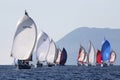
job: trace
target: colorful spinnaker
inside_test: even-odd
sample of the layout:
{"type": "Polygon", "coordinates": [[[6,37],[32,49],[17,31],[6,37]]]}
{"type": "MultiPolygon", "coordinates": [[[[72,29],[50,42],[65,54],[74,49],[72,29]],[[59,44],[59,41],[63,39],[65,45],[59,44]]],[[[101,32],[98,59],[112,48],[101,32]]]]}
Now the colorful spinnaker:
{"type": "Polygon", "coordinates": [[[80,46],[80,47],[78,55],[77,62],[78,66],[81,65],[83,65],[83,61],[85,57],[86,52],[84,47],[81,45],[80,46]]]}
{"type": "Polygon", "coordinates": [[[97,50],[96,61],[96,65],[101,65],[101,51],[99,50],[97,50]]]}
{"type": "Polygon", "coordinates": [[[88,55],[89,54],[85,53],[85,56],[83,60],[83,65],[88,66],[88,55]]]}
{"type": "Polygon", "coordinates": [[[65,65],[65,64],[67,60],[67,52],[65,48],[63,48],[61,54],[60,61],[60,65],[65,65]]]}
{"type": "Polygon", "coordinates": [[[112,50],[110,53],[110,57],[109,61],[110,65],[114,65],[112,64],[114,63],[116,59],[116,55],[115,51],[112,50]]]}
{"type": "Polygon", "coordinates": [[[106,63],[107,65],[109,60],[111,47],[109,41],[108,40],[104,40],[103,44],[102,45],[101,52],[101,56],[103,63],[103,67],[105,63],[106,66],[106,63]]]}

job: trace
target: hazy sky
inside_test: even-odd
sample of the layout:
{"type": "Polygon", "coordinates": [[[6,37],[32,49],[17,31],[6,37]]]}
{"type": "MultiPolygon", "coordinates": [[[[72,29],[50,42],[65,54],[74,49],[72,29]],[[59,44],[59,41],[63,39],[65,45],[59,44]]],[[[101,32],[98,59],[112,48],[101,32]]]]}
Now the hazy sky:
{"type": "Polygon", "coordinates": [[[24,10],[26,9],[30,17],[31,16],[32,17],[36,24],[38,29],[38,34],[41,30],[46,32],[54,41],[58,41],[60,39],[65,35],[71,31],[79,27],[90,27],[115,28],[119,28],[120,26],[120,0],[3,0],[1,1],[0,2],[0,26],[0,33],[1,38],[0,45],[0,64],[10,64],[13,62],[13,58],[10,57],[12,44],[14,35],[16,30],[16,24],[20,17],[21,18],[24,14],[24,10]]]}

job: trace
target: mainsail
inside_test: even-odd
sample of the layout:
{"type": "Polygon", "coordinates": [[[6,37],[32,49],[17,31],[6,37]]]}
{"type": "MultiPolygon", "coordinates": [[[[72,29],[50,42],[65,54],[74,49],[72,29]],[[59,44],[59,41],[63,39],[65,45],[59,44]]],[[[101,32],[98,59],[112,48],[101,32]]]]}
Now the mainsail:
{"type": "Polygon", "coordinates": [[[37,58],[39,62],[43,62],[46,61],[46,57],[49,49],[50,44],[50,40],[48,36],[45,32],[41,32],[43,33],[39,34],[39,38],[38,39],[36,51],[37,53],[37,58]]]}
{"type": "Polygon", "coordinates": [[[90,43],[88,55],[88,63],[89,65],[93,65],[95,60],[95,50],[90,40],[90,43]]]}
{"type": "Polygon", "coordinates": [[[56,46],[53,40],[51,40],[49,49],[46,60],[49,66],[50,65],[55,65],[55,62],[57,58],[57,54],[58,55],[56,46]]]}
{"type": "Polygon", "coordinates": [[[30,58],[31,54],[32,55],[35,45],[37,37],[37,30],[36,25],[32,19],[33,18],[29,17],[27,13],[25,11],[25,15],[22,17],[23,18],[19,20],[17,24],[17,28],[14,38],[12,47],[11,56],[17,59],[21,60],[25,60],[29,58],[30,58]]]}

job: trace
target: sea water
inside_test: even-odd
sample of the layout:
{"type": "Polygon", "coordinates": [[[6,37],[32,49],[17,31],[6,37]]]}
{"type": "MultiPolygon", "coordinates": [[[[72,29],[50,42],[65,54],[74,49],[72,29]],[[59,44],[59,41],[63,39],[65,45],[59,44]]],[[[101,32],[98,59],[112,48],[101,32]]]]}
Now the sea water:
{"type": "Polygon", "coordinates": [[[6,65],[8,66],[3,65],[1,66],[0,67],[0,80],[120,80],[120,66],[116,66],[102,67],[91,66],[89,67],[83,66],[69,65],[63,66],[59,66],[49,67],[45,66],[37,68],[27,69],[22,69],[20,70],[15,67],[16,66],[12,66],[6,65]]]}

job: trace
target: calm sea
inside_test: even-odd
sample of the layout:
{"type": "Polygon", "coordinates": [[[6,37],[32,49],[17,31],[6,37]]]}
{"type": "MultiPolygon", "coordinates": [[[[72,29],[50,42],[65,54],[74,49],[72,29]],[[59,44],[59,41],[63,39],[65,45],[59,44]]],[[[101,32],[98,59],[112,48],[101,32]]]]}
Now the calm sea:
{"type": "Polygon", "coordinates": [[[4,65],[0,66],[0,80],[120,80],[120,66],[116,66],[102,67],[92,67],[78,66],[80,67],[73,65],[60,66],[48,67],[47,66],[36,68],[29,69],[25,69],[19,70],[15,68],[17,67],[11,66],[7,66],[9,65],[5,66],[6,65],[2,66],[4,65]]]}

